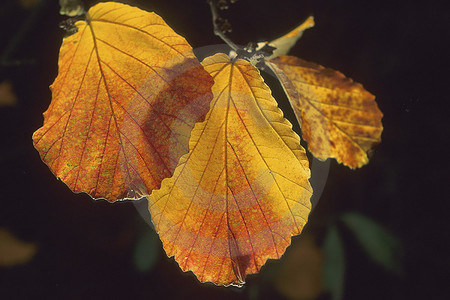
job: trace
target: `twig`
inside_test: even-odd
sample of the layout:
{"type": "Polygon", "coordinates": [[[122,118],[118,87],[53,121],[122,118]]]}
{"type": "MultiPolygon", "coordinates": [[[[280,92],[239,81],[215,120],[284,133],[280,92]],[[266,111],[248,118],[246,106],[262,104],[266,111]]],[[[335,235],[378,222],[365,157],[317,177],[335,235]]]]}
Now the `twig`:
{"type": "Polygon", "coordinates": [[[214,28],[214,33],[219,37],[228,45],[235,51],[239,49],[239,47],[232,41],[227,37],[222,29],[218,24],[218,21],[221,19],[218,14],[217,8],[213,0],[207,0],[207,1],[210,6],[212,16],[212,20],[214,28]]]}
{"type": "Polygon", "coordinates": [[[267,44],[262,47],[258,49],[258,45],[255,43],[248,43],[248,45],[244,47],[238,46],[225,35],[226,31],[231,31],[231,26],[226,19],[224,19],[219,16],[217,8],[222,9],[227,9],[228,2],[225,0],[207,0],[208,4],[210,5],[215,36],[216,35],[219,37],[228,45],[234,50],[230,52],[230,56],[233,61],[236,59],[244,59],[252,63],[253,65],[262,70],[266,67],[265,62],[265,58],[271,56],[275,48],[267,44]],[[223,6],[223,8],[220,7],[221,1],[223,6]]]}

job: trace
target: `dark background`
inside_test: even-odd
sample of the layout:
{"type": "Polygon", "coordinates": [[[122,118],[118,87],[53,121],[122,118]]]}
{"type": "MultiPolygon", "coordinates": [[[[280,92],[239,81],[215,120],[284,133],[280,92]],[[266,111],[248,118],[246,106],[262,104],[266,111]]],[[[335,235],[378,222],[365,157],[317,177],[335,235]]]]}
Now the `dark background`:
{"type": "MultiPolygon", "coordinates": [[[[370,164],[355,172],[332,161],[328,181],[320,202],[309,218],[319,237],[330,220],[340,212],[358,211],[374,219],[397,236],[404,250],[404,276],[392,275],[366,259],[354,241],[349,241],[347,248],[347,268],[344,299],[450,299],[449,285],[450,273],[448,222],[449,178],[447,174],[450,128],[448,121],[450,15],[444,1],[281,1],[260,1],[240,0],[224,13],[234,28],[231,38],[238,44],[272,39],[287,32],[311,14],[315,16],[316,26],[306,32],[290,54],[339,70],[362,84],[377,97],[377,103],[384,114],[382,142],[376,149],[370,164]]],[[[19,101],[14,107],[0,107],[0,227],[6,228],[22,240],[37,243],[39,249],[35,257],[25,265],[0,268],[0,299],[126,299],[285,299],[264,276],[266,267],[261,274],[249,276],[245,288],[225,288],[199,283],[191,273],[182,273],[173,259],[167,259],[160,244],[156,248],[158,261],[152,269],[143,273],[137,271],[133,264],[133,250],[140,235],[150,229],[131,203],[109,204],[103,201],[94,202],[85,194],[75,195],[51,174],[32,145],[31,135],[43,122],[42,114],[50,102],[51,94],[48,88],[56,76],[58,52],[64,32],[57,25],[67,18],[59,15],[58,1],[42,0],[39,4],[25,8],[19,1],[3,0],[0,4],[0,53],[2,60],[0,67],[0,81],[9,80],[19,101]]],[[[194,48],[223,43],[213,34],[209,6],[203,1],[154,0],[150,1],[124,1],[161,15],[174,30],[185,37],[194,48]]],[[[326,294],[320,299],[330,299],[326,294]]]]}

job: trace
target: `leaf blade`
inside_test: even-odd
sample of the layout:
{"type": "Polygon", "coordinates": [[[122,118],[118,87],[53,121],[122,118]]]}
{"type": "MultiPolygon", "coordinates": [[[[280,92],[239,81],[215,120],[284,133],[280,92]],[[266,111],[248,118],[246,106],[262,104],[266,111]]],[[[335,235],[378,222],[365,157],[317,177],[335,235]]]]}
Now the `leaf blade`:
{"type": "Polygon", "coordinates": [[[290,56],[281,56],[271,60],[267,63],[279,79],[287,95],[302,129],[302,136],[308,143],[308,148],[317,159],[324,160],[331,157],[351,168],[358,168],[368,163],[369,159],[367,153],[370,149],[381,141],[382,126],[381,119],[383,115],[374,101],[375,97],[364,89],[361,85],[346,77],[342,73],[290,56]]]}
{"type": "Polygon", "coordinates": [[[279,258],[290,243],[290,237],[301,232],[310,210],[310,198],[312,191],[308,181],[310,175],[305,150],[299,145],[299,137],[291,130],[291,125],[283,116],[255,67],[241,59],[231,64],[228,55],[218,54],[204,60],[203,65],[215,80],[213,88],[214,97],[210,111],[203,122],[196,125],[191,135],[189,153],[181,158],[173,177],[164,180],[160,190],[154,190],[149,199],[149,207],[153,222],[168,256],[173,256],[184,271],[192,270],[201,282],[209,281],[223,285],[243,285],[246,274],[258,272],[268,258],[279,258]]]}
{"type": "Polygon", "coordinates": [[[74,192],[86,192],[94,198],[105,198],[109,201],[127,198],[139,198],[159,186],[162,179],[171,175],[180,156],[188,151],[188,135],[195,122],[202,120],[208,109],[212,80],[193,55],[192,49],[184,38],[178,35],[158,16],[127,5],[116,3],[100,3],[91,8],[87,14],[87,21],[77,21],[78,32],[64,39],[60,52],[59,73],[51,87],[53,96],[51,104],[44,114],[44,125],[33,134],[33,141],[43,160],[57,177],[61,178],[74,192]]]}
{"type": "Polygon", "coordinates": [[[260,49],[267,45],[271,46],[276,48],[270,56],[266,57],[266,61],[272,59],[282,55],[286,55],[290,50],[302,36],[304,31],[311,28],[315,25],[313,16],[309,16],[304,22],[297,27],[286,34],[270,42],[264,42],[258,43],[258,49],[260,49]]]}

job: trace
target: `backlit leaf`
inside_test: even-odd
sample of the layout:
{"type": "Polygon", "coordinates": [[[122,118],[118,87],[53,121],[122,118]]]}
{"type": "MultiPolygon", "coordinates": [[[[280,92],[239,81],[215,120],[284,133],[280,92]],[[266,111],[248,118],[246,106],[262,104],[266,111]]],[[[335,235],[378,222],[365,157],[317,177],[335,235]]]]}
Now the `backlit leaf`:
{"type": "Polygon", "coordinates": [[[277,57],[281,55],[286,55],[289,51],[296,43],[302,36],[304,31],[314,26],[314,18],[310,15],[303,23],[293,30],[286,34],[270,42],[266,42],[258,43],[258,49],[260,49],[266,45],[269,45],[276,48],[273,52],[271,56],[270,56],[265,59],[269,59],[277,57]]]}
{"type": "Polygon", "coordinates": [[[184,271],[192,270],[201,282],[209,281],[223,285],[242,285],[247,274],[256,273],[269,258],[279,258],[291,241],[291,236],[300,233],[307,220],[311,205],[310,200],[312,190],[308,181],[310,173],[304,149],[300,145],[300,139],[291,129],[291,124],[286,120],[256,68],[247,61],[239,60],[232,62],[226,54],[216,54],[202,62],[205,68],[215,80],[210,110],[204,122],[196,124],[191,135],[188,154],[182,157],[172,177],[164,180],[159,190],[154,190],[149,199],[149,207],[155,227],[160,236],[168,256],[173,256],[184,271]]]}
{"type": "Polygon", "coordinates": [[[77,21],[77,33],[65,38],[61,47],[59,61],[59,74],[52,86],[52,101],[44,116],[44,125],[33,134],[33,141],[43,160],[57,177],[61,178],[74,192],[85,192],[96,198],[105,198],[110,201],[126,198],[136,198],[150,193],[152,189],[159,188],[162,179],[171,176],[180,156],[188,152],[189,134],[195,122],[201,121],[208,110],[212,95],[210,90],[213,81],[194,56],[191,47],[184,38],[175,33],[159,16],[127,5],[109,2],[97,4],[88,11],[85,21],[77,21]]]}
{"type": "Polygon", "coordinates": [[[381,122],[382,114],[374,100],[374,96],[363,88],[361,84],[354,82],[337,71],[290,56],[281,56],[266,63],[273,70],[280,81],[287,95],[302,129],[302,136],[308,143],[308,149],[316,157],[321,160],[325,160],[330,157],[352,168],[360,167],[368,163],[367,151],[380,142],[383,128],[381,122]]]}

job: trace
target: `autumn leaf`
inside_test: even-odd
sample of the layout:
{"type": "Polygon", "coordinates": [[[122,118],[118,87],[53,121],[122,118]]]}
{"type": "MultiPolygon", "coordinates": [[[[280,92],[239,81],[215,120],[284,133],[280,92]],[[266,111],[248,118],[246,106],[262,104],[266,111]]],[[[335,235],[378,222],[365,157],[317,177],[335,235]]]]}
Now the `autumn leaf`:
{"type": "Polygon", "coordinates": [[[137,198],[150,193],[152,189],[159,188],[162,179],[171,176],[180,156],[188,152],[189,134],[195,123],[202,120],[208,111],[213,80],[196,59],[190,46],[185,39],[177,34],[157,15],[123,4],[109,2],[95,5],[88,11],[85,21],[79,21],[75,24],[78,32],[64,39],[60,52],[58,76],[52,86],[52,101],[44,116],[44,125],[33,134],[33,141],[43,160],[57,177],[61,178],[74,192],[85,192],[96,198],[105,198],[110,201],[126,198],[137,198]]]}
{"type": "Polygon", "coordinates": [[[368,163],[369,159],[367,153],[372,147],[381,141],[382,126],[381,122],[382,114],[375,101],[375,97],[364,89],[361,84],[354,82],[337,71],[290,56],[281,56],[270,60],[267,64],[274,72],[280,81],[287,95],[302,129],[302,136],[308,143],[308,150],[318,159],[336,158],[337,161],[352,168],[360,167],[368,163]]]}
{"type": "Polygon", "coordinates": [[[266,60],[277,57],[281,55],[286,55],[289,51],[296,43],[302,36],[304,31],[314,26],[314,17],[310,16],[300,25],[288,33],[270,42],[264,42],[258,43],[258,49],[262,49],[264,46],[268,45],[275,48],[270,56],[266,57],[266,60]]]}
{"type": "MultiPolygon", "coordinates": [[[[52,86],[52,101],[44,116],[44,125],[33,134],[34,145],[49,168],[75,192],[86,192],[94,198],[104,198],[111,202],[122,199],[134,199],[149,195],[149,212],[168,256],[174,256],[183,271],[192,271],[203,282],[209,281],[221,285],[243,285],[248,274],[257,273],[268,259],[281,257],[291,242],[291,237],[301,233],[311,209],[310,200],[312,193],[308,160],[299,138],[283,115],[257,68],[248,61],[217,54],[199,63],[185,39],[177,34],[158,16],[124,4],[108,2],[96,5],[87,12],[86,19],[75,23],[74,34],[64,39],[59,57],[59,74],[52,86]]],[[[311,16],[307,21],[289,33],[271,42],[260,43],[260,47],[269,46],[277,48],[265,61],[281,81],[302,128],[302,132],[311,152],[321,160],[332,157],[353,168],[367,164],[367,151],[380,140],[382,115],[370,93],[340,73],[294,57],[284,56],[306,30],[315,24],[311,16]]],[[[84,11],[77,0],[61,0],[63,14],[82,15],[84,11]]],[[[262,64],[265,51],[249,51],[248,59],[262,64]]],[[[214,20],[218,20],[216,11],[212,8],[214,20]]],[[[221,29],[214,22],[217,35],[221,29]]],[[[219,34],[225,41],[229,41],[223,34],[219,34]]]]}
{"type": "Polygon", "coordinates": [[[212,89],[214,95],[209,112],[202,123],[195,124],[189,143],[189,153],[181,158],[173,176],[163,181],[159,190],[154,190],[149,199],[149,207],[153,222],[168,256],[174,256],[183,271],[192,270],[201,282],[209,281],[222,285],[242,285],[247,274],[256,273],[269,258],[279,258],[290,243],[290,237],[300,233],[307,220],[311,207],[310,200],[312,189],[309,183],[310,171],[304,149],[300,145],[300,139],[292,130],[291,124],[286,120],[256,68],[247,61],[239,59],[232,62],[226,54],[216,54],[202,62],[205,68],[216,81],[212,89]]]}
{"type": "Polygon", "coordinates": [[[318,159],[336,158],[338,162],[353,168],[360,167],[368,163],[367,152],[375,145],[381,142],[381,133],[383,128],[381,122],[382,114],[374,101],[375,97],[364,89],[361,84],[354,82],[337,71],[290,56],[285,56],[303,34],[305,30],[314,26],[314,17],[309,17],[299,26],[290,32],[270,42],[259,43],[259,50],[266,44],[276,48],[271,56],[266,58],[266,65],[272,69],[283,87],[302,129],[302,136],[308,143],[308,150],[318,159]]]}

